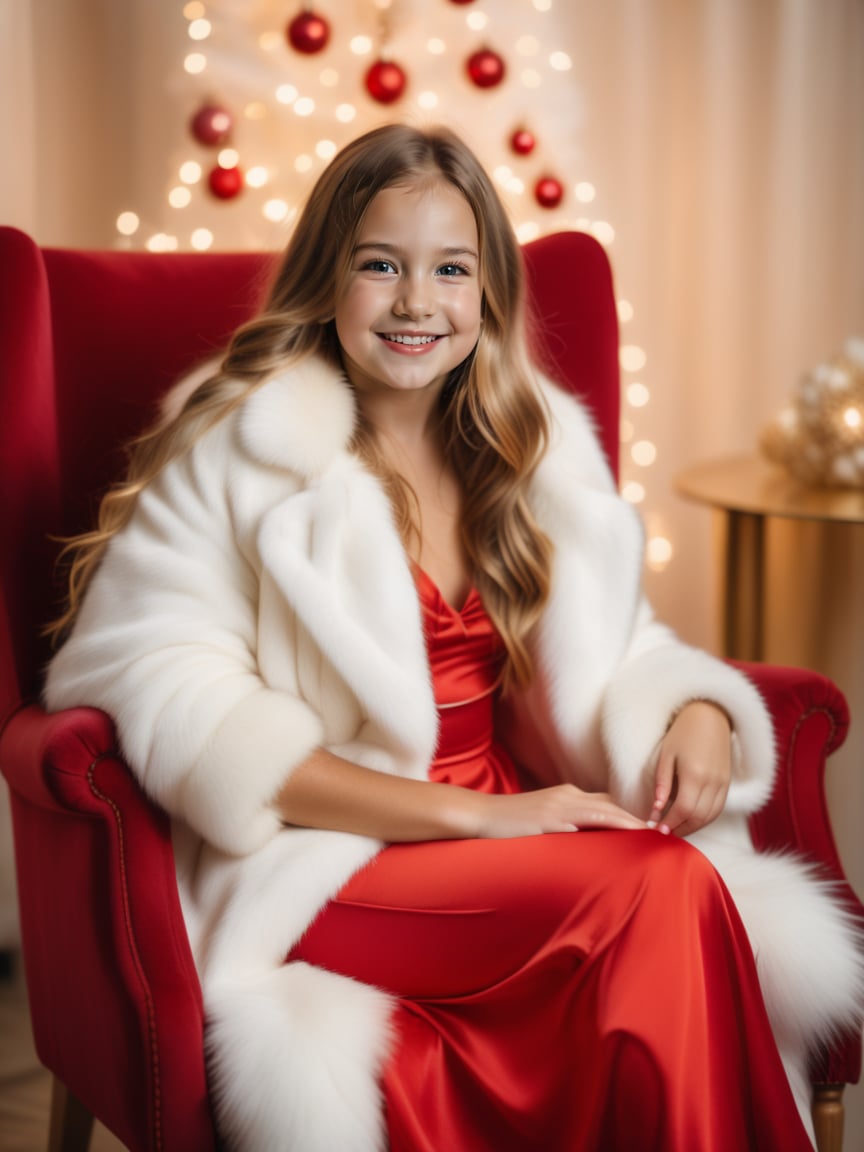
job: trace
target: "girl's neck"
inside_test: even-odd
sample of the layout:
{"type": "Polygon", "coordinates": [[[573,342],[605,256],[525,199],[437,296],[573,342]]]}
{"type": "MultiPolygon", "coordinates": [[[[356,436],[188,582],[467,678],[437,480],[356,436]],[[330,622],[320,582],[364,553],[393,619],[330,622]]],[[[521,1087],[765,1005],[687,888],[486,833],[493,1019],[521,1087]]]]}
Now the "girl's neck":
{"type": "Polygon", "coordinates": [[[464,603],[471,585],[471,571],[462,540],[461,526],[462,496],[461,483],[445,451],[436,395],[431,402],[421,403],[423,396],[403,394],[395,399],[415,401],[411,403],[360,404],[364,418],[371,424],[377,449],[387,467],[400,477],[412,494],[413,516],[417,532],[408,541],[409,554],[434,582],[447,602],[456,605],[464,603]]]}
{"type": "Polygon", "coordinates": [[[440,430],[439,394],[425,391],[418,393],[374,394],[355,393],[359,410],[382,444],[387,441],[405,446],[409,451],[431,441],[438,442],[440,430]]]}

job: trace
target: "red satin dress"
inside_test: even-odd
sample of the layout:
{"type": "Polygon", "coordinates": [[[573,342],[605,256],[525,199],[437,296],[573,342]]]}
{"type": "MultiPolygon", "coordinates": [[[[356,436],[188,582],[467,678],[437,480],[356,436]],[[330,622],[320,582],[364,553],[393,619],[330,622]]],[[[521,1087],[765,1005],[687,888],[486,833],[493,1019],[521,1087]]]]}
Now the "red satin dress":
{"type": "MultiPolygon", "coordinates": [[[[745,931],[725,886],[704,856],[685,841],[650,831],[607,830],[498,840],[446,841],[390,845],[352,879],[318,917],[291,956],[385,989],[397,998],[394,1049],[382,1078],[390,1152],[812,1152],[776,1049],[745,931]]],[[[489,792],[516,792],[521,785],[507,752],[494,740],[493,707],[503,654],[501,643],[474,590],[459,613],[447,604],[429,578],[416,571],[441,725],[432,778],[489,792]]]]}

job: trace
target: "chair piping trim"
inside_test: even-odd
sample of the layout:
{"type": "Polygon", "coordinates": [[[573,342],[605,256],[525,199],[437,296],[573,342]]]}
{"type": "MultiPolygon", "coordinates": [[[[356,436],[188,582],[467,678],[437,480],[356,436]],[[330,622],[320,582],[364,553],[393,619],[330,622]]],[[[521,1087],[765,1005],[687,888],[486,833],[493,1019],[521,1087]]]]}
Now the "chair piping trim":
{"type": "MultiPolygon", "coordinates": [[[[823,716],[828,720],[829,732],[822,745],[822,771],[820,781],[820,790],[825,804],[825,792],[824,777],[827,759],[836,749],[835,741],[838,729],[837,721],[832,711],[827,706],[811,707],[798,717],[791,734],[787,749],[784,766],[787,780],[793,779],[791,770],[797,754],[797,746],[800,732],[806,722],[815,716],[823,716]]],[[[794,803],[790,803],[789,808],[795,834],[799,833],[797,813],[794,803]]],[[[794,796],[794,792],[790,788],[790,801],[794,796]]]]}
{"type": "Polygon", "coordinates": [[[128,906],[126,848],[122,814],[116,803],[97,786],[94,776],[98,764],[104,760],[115,758],[120,754],[115,749],[97,755],[88,767],[87,778],[90,790],[97,799],[109,805],[114,815],[118,834],[124,920],[131,953],[146,1005],[151,1068],[153,1079],[153,1097],[155,1149],[159,1152],[163,1149],[160,1061],[156,1027],[155,1010],[151,993],[141,965],[139,952],[128,906]]]}

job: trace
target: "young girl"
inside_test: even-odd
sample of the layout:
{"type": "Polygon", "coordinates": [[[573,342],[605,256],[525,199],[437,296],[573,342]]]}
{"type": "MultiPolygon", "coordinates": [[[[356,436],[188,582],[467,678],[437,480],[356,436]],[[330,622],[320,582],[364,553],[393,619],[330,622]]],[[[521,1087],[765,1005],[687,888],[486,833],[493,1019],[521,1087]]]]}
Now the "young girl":
{"type": "Polygon", "coordinates": [[[48,707],[93,704],[112,714],[132,772],[172,817],[179,889],[204,992],[213,1098],[226,1146],[249,1151],[542,1152],[794,1152],[808,1148],[806,1049],[857,1011],[861,982],[852,929],[801,863],[754,855],[743,822],[772,789],[772,727],[756,691],[736,670],[684,645],[654,620],[639,590],[642,540],[636,513],[618,496],[585,412],[528,362],[520,250],[493,187],[472,154],[452,133],[388,125],[344,148],[317,182],[261,315],[236,333],[218,372],[189,396],[181,412],[137,443],[127,482],[104,498],[97,530],[78,543],[63,645],[48,670],[48,707]],[[705,853],[710,852],[740,904],[740,913],[705,853]],[[696,832],[704,852],[681,838],[696,832]]]}

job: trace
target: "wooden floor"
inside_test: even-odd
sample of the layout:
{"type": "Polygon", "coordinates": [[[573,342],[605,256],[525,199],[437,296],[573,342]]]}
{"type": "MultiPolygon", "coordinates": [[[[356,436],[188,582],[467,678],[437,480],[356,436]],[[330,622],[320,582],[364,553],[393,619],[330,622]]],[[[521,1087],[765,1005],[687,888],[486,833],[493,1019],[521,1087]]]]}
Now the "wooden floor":
{"type": "MultiPolygon", "coordinates": [[[[11,964],[5,956],[0,964],[0,1151],[5,1152],[42,1152],[47,1149],[51,1083],[50,1076],[39,1064],[33,1045],[21,966],[13,956],[11,964]]],[[[95,1124],[90,1152],[122,1152],[124,1146],[100,1125],[95,1124]]]]}

